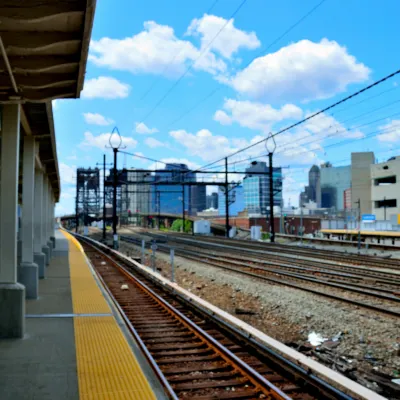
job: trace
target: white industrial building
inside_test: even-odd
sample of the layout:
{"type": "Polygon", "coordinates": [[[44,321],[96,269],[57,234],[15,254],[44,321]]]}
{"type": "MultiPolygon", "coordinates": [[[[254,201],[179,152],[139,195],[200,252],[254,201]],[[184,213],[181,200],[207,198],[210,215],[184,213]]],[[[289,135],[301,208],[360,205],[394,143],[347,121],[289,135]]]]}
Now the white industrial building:
{"type": "Polygon", "coordinates": [[[400,214],[400,157],[393,157],[386,162],[377,164],[373,164],[370,166],[371,178],[371,192],[372,212],[376,217],[377,220],[389,220],[394,217],[397,221],[397,215],[400,214]]]}

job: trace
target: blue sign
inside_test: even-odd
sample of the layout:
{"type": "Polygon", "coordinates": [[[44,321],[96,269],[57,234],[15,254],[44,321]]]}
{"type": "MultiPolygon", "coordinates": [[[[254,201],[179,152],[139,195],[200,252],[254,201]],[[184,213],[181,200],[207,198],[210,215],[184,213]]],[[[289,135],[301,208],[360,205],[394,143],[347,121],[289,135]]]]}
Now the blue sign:
{"type": "Polygon", "coordinates": [[[367,222],[375,222],[376,218],[377,217],[373,214],[363,214],[362,217],[362,221],[367,222]]]}

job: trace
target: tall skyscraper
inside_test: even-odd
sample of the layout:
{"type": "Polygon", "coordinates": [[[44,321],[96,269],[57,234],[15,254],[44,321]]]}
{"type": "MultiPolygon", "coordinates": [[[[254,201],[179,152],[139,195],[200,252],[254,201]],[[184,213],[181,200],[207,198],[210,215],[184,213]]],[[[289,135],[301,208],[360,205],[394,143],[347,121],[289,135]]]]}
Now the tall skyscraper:
{"type": "Polygon", "coordinates": [[[321,207],[325,208],[329,208],[333,207],[337,210],[344,210],[344,191],[350,187],[351,183],[351,166],[344,166],[334,167],[330,164],[321,166],[320,174],[321,196],[321,207]]]}
{"type": "Polygon", "coordinates": [[[216,192],[214,192],[210,194],[212,195],[207,195],[206,199],[207,203],[207,209],[208,209],[212,208],[217,210],[219,205],[218,200],[218,193],[216,192]]]}
{"type": "MultiPolygon", "coordinates": [[[[269,185],[269,168],[265,162],[253,162],[250,167],[246,168],[246,176],[243,183],[244,191],[245,204],[248,214],[256,214],[267,215],[270,206],[269,185]],[[265,173],[265,175],[251,175],[256,172],[259,173],[265,173]]],[[[273,188],[274,192],[273,197],[274,206],[280,206],[282,199],[282,171],[280,167],[273,168],[273,188]]]]}
{"type": "Polygon", "coordinates": [[[206,209],[207,208],[206,197],[206,186],[202,185],[192,185],[194,186],[190,186],[191,193],[190,206],[190,213],[195,213],[200,212],[206,209]]]}
{"type": "Polygon", "coordinates": [[[299,204],[302,207],[306,203],[310,201],[317,203],[317,207],[321,207],[321,197],[320,174],[320,170],[317,165],[313,165],[309,172],[309,180],[308,178],[309,184],[305,188],[304,192],[300,193],[299,204]]]}

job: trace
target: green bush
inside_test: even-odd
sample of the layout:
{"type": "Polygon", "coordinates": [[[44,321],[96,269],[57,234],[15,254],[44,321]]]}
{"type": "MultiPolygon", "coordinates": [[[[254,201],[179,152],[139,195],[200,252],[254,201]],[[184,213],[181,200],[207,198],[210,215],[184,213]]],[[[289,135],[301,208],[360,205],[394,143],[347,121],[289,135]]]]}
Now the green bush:
{"type": "MultiPolygon", "coordinates": [[[[182,219],[178,219],[174,221],[171,227],[171,229],[172,231],[181,232],[183,223],[183,221],[182,219]]],[[[191,231],[192,227],[192,222],[188,220],[185,220],[185,230],[183,230],[187,233],[191,231]]]]}
{"type": "Polygon", "coordinates": [[[261,238],[262,240],[266,240],[270,239],[270,234],[268,233],[262,233],[261,238]]]}

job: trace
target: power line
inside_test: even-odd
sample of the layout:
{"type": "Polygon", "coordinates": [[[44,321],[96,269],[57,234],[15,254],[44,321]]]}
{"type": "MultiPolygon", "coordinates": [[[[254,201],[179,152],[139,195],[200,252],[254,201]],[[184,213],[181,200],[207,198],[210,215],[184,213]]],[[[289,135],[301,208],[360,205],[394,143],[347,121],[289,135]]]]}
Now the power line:
{"type": "Polygon", "coordinates": [[[154,106],[145,116],[140,123],[144,123],[150,115],[154,114],[153,113],[169,95],[182,80],[192,69],[195,64],[205,53],[210,47],[215,40],[228,24],[233,17],[237,14],[247,1],[248,0],[242,0],[242,1],[222,27],[219,30],[209,43],[205,46],[196,59],[191,62],[189,66],[185,71],[173,84],[154,106]]]}
{"type": "MultiPolygon", "coordinates": [[[[180,48],[180,50],[173,56],[169,62],[165,67],[160,75],[156,78],[154,80],[147,90],[146,90],[138,101],[139,103],[149,94],[159,81],[161,78],[170,67],[171,65],[187,46],[190,42],[186,42],[186,44],[180,48]]],[[[213,3],[206,12],[206,14],[209,14],[214,8],[219,1],[220,0],[215,0],[213,3]]]]}
{"type": "MultiPolygon", "coordinates": [[[[279,36],[270,43],[267,47],[263,47],[261,51],[257,53],[254,57],[252,57],[250,61],[246,63],[243,69],[247,68],[256,58],[267,51],[300,24],[307,18],[323,4],[326,0],[322,0],[305,14],[298,20],[287,29],[279,36]]],[[[223,88],[219,86],[214,89],[207,95],[193,106],[193,107],[186,111],[180,116],[176,119],[167,125],[164,129],[166,130],[179,121],[211,97],[220,90],[223,88]]]]}
{"type": "Polygon", "coordinates": [[[329,115],[333,116],[357,105],[361,104],[372,99],[379,97],[384,94],[395,90],[399,88],[400,86],[396,86],[394,87],[393,87],[378,93],[374,95],[368,97],[360,101],[347,106],[347,107],[337,110],[329,115]]]}
{"type": "MultiPolygon", "coordinates": [[[[287,127],[282,129],[275,133],[269,137],[272,138],[281,134],[312,119],[321,114],[353,98],[374,87],[395,76],[400,73],[400,69],[396,71],[375,82],[340,100],[330,105],[297,122],[287,127]]],[[[219,159],[200,168],[204,168],[210,165],[212,165],[225,159],[225,158],[229,158],[256,146],[268,140],[268,137],[258,141],[219,159]]]]}
{"type": "Polygon", "coordinates": [[[124,151],[119,150],[119,152],[124,154],[131,155],[131,156],[147,160],[158,163],[163,163],[161,164],[167,165],[167,163],[163,162],[164,161],[154,159],[140,155],[133,153],[131,153],[124,151]]]}
{"type": "MultiPolygon", "coordinates": [[[[349,129],[345,128],[332,133],[321,138],[314,139],[307,142],[301,143],[299,142],[309,137],[299,138],[297,141],[293,142],[284,143],[283,146],[289,143],[289,147],[284,147],[277,151],[276,154],[282,153],[295,147],[299,145],[304,146],[317,142],[323,139],[327,139],[336,135],[358,129],[365,126],[370,125],[385,119],[398,115],[399,113],[397,112],[366,123],[364,123],[349,129]]],[[[243,163],[243,162],[258,159],[266,156],[268,153],[257,156],[253,156],[240,160],[231,162],[227,165],[235,165],[243,163]]],[[[373,132],[375,134],[383,133],[391,128],[387,128],[373,132]]],[[[202,171],[221,167],[219,165],[206,168],[201,168],[202,171]]],[[[388,105],[368,111],[369,115],[374,112],[387,106],[388,105]]],[[[354,140],[359,140],[372,137],[370,132],[366,137],[357,138],[354,140]]],[[[320,133],[326,129],[321,129],[318,131],[312,133],[320,133]]],[[[338,124],[343,124],[348,121],[342,122],[338,121],[338,124]]],[[[327,130],[334,128],[334,126],[330,126],[327,130]]],[[[356,119],[362,115],[359,115],[353,119],[356,119]]],[[[329,147],[334,146],[334,144],[326,146],[329,147]]],[[[397,103],[399,100],[389,104],[397,103]]],[[[301,153],[309,152],[307,150],[301,153]]],[[[354,141],[350,139],[345,139],[348,140],[354,141]]],[[[340,144],[345,141],[341,141],[340,144]]]]}

